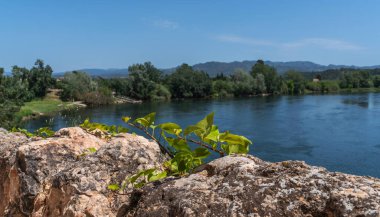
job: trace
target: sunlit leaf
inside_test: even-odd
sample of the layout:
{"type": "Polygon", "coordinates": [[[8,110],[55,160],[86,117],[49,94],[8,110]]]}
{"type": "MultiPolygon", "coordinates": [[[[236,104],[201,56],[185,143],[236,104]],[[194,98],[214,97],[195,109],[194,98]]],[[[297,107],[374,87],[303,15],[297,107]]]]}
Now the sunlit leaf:
{"type": "Polygon", "coordinates": [[[89,147],[91,148],[88,148],[88,150],[90,153],[94,153],[98,150],[97,149],[93,147],[89,147]]]}
{"type": "Polygon", "coordinates": [[[147,128],[148,127],[154,123],[156,114],[157,113],[153,112],[141,118],[137,118],[135,121],[136,122],[147,128]]]}
{"type": "Polygon", "coordinates": [[[165,172],[164,170],[163,172],[153,175],[148,178],[148,181],[151,182],[156,181],[161,179],[166,178],[167,174],[166,170],[165,172]]]}
{"type": "Polygon", "coordinates": [[[167,122],[169,123],[164,123],[157,126],[164,131],[169,134],[179,135],[179,134],[182,130],[180,126],[178,124],[167,122]]]}
{"type": "Polygon", "coordinates": [[[119,185],[115,184],[111,184],[107,186],[107,189],[112,191],[116,191],[120,189],[119,185]]]}
{"type": "Polygon", "coordinates": [[[125,116],[121,118],[123,119],[122,120],[126,123],[130,121],[129,120],[131,119],[131,117],[125,116]]]}
{"type": "Polygon", "coordinates": [[[210,131],[213,125],[214,114],[213,112],[209,114],[195,125],[192,125],[186,128],[184,132],[184,134],[185,136],[190,134],[191,133],[195,133],[198,137],[203,138],[203,135],[210,131]]]}

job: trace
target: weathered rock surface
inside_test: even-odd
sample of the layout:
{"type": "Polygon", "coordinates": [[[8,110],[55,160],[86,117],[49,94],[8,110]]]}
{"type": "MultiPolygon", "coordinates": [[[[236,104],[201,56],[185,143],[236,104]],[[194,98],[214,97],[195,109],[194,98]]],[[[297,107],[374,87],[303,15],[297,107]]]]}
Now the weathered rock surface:
{"type": "Polygon", "coordinates": [[[290,161],[275,163],[269,163],[251,156],[228,156],[214,161],[199,168],[197,172],[186,177],[167,181],[157,186],[152,185],[144,187],[138,206],[130,214],[134,216],[380,216],[380,180],[375,178],[355,176],[339,173],[332,173],[323,168],[310,166],[301,161],[290,161]]]}
{"type": "Polygon", "coordinates": [[[56,132],[56,137],[45,139],[39,139],[31,140],[20,134],[10,133],[0,130],[0,216],[115,216],[122,205],[129,202],[129,194],[123,195],[115,195],[107,189],[108,184],[119,183],[127,177],[143,169],[158,167],[164,162],[165,158],[160,152],[158,145],[142,137],[129,134],[123,134],[108,141],[99,138],[87,133],[80,128],[66,128],[56,132]],[[97,148],[97,152],[93,154],[87,152],[88,148],[97,148]],[[84,156],[79,156],[84,153],[89,153],[84,156]]]}
{"type": "Polygon", "coordinates": [[[164,181],[151,183],[141,189],[128,189],[122,194],[116,194],[106,189],[109,184],[118,183],[142,169],[158,167],[167,159],[160,152],[158,145],[142,137],[129,134],[122,134],[109,140],[104,140],[87,133],[80,128],[65,128],[57,132],[55,137],[47,139],[29,139],[18,133],[10,133],[0,129],[0,216],[329,216],[380,216],[380,179],[329,172],[324,168],[310,166],[300,161],[290,161],[275,163],[266,162],[252,156],[230,156],[215,160],[198,168],[193,174],[179,178],[168,178],[164,181]],[[97,148],[96,154],[87,152],[88,148],[97,148]]]}

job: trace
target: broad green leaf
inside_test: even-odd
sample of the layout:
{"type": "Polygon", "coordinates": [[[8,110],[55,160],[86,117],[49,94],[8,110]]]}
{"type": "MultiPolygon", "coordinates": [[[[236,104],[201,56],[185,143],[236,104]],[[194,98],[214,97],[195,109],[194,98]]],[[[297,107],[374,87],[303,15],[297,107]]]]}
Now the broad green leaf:
{"type": "Polygon", "coordinates": [[[157,170],[154,168],[150,169],[148,169],[144,171],[144,175],[146,175],[146,176],[151,174],[157,170]]]}
{"type": "Polygon", "coordinates": [[[80,127],[84,128],[88,128],[89,126],[90,121],[88,117],[86,120],[85,118],[85,120],[81,125],[80,123],[80,127]]]}
{"type": "Polygon", "coordinates": [[[203,119],[200,121],[195,125],[190,126],[185,129],[184,134],[185,136],[191,134],[189,133],[194,133],[199,137],[203,139],[204,135],[208,133],[211,129],[213,125],[214,113],[212,112],[203,119]]]}
{"type": "Polygon", "coordinates": [[[144,175],[144,172],[146,171],[140,171],[139,173],[132,176],[132,177],[128,179],[131,184],[132,182],[132,184],[136,182],[137,179],[143,175],[144,175]]]}
{"type": "Polygon", "coordinates": [[[174,139],[172,146],[178,151],[190,151],[190,148],[186,141],[182,139],[178,138],[176,139],[174,139]]]}
{"type": "Polygon", "coordinates": [[[126,123],[131,119],[131,117],[125,116],[121,118],[123,119],[122,120],[126,123]]]}
{"type": "Polygon", "coordinates": [[[130,130],[129,129],[121,126],[118,126],[118,130],[117,128],[118,133],[126,133],[130,130]]]}
{"type": "Polygon", "coordinates": [[[237,153],[241,154],[245,154],[248,153],[249,149],[249,145],[253,143],[248,139],[246,137],[233,134],[229,133],[230,132],[226,132],[221,134],[220,133],[219,139],[222,143],[223,142],[227,143],[228,147],[227,147],[224,145],[222,145],[222,148],[229,154],[237,153]]]}
{"type": "Polygon", "coordinates": [[[153,112],[147,115],[142,118],[138,118],[134,121],[142,125],[147,128],[148,127],[153,124],[155,120],[155,116],[156,114],[157,113],[153,112]]]}
{"type": "Polygon", "coordinates": [[[171,146],[177,150],[175,151],[189,151],[191,150],[186,141],[186,140],[179,138],[165,137],[165,139],[168,143],[171,146]]]}
{"type": "Polygon", "coordinates": [[[219,138],[219,135],[220,133],[217,126],[216,125],[212,125],[212,127],[209,133],[205,138],[206,141],[204,142],[210,143],[209,139],[210,140],[214,142],[218,142],[219,138]]]}
{"type": "Polygon", "coordinates": [[[207,158],[211,153],[210,151],[205,148],[201,147],[199,147],[195,149],[194,152],[194,157],[201,159],[207,158]]]}
{"type": "Polygon", "coordinates": [[[241,144],[248,145],[253,143],[250,140],[243,136],[241,136],[227,132],[220,134],[219,139],[222,142],[224,142],[236,144],[241,144]]]}
{"type": "Polygon", "coordinates": [[[89,147],[91,148],[88,148],[88,150],[90,153],[94,153],[98,150],[97,149],[93,147],[89,147]]]}
{"type": "Polygon", "coordinates": [[[157,126],[167,133],[177,135],[182,131],[181,127],[177,124],[168,122],[169,123],[164,123],[157,126]]]}
{"type": "Polygon", "coordinates": [[[230,144],[229,147],[228,151],[229,150],[228,154],[240,153],[240,146],[242,145],[236,144],[230,144]]]}
{"type": "Polygon", "coordinates": [[[199,127],[195,125],[191,125],[187,127],[184,131],[184,135],[186,136],[196,131],[201,131],[203,130],[199,127]]]}
{"type": "Polygon", "coordinates": [[[138,118],[133,121],[145,127],[148,127],[149,125],[148,119],[147,121],[145,118],[138,118]]]}
{"type": "Polygon", "coordinates": [[[167,174],[166,170],[165,172],[164,170],[163,172],[153,175],[147,179],[149,180],[147,181],[151,182],[156,181],[161,179],[166,178],[167,174]]]}
{"type": "Polygon", "coordinates": [[[196,126],[200,127],[202,129],[206,130],[211,128],[213,124],[214,116],[214,112],[213,112],[209,114],[203,119],[196,124],[196,126]]]}
{"type": "Polygon", "coordinates": [[[111,184],[107,186],[108,189],[112,191],[116,191],[120,189],[120,188],[118,184],[111,184]]]}

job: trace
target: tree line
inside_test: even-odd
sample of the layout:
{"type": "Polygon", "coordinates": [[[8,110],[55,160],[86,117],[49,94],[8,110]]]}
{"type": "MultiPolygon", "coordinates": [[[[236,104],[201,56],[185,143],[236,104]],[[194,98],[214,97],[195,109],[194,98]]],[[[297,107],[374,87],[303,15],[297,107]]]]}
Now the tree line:
{"type": "Polygon", "coordinates": [[[19,111],[21,106],[26,102],[36,98],[40,98],[45,96],[48,88],[55,85],[56,80],[52,76],[53,69],[49,65],[45,65],[42,60],[37,60],[32,68],[28,69],[24,67],[13,66],[12,71],[12,76],[4,76],[4,69],[0,67],[0,127],[8,128],[14,125],[18,121],[15,114],[19,111]]]}
{"type": "Polygon", "coordinates": [[[303,94],[312,92],[325,93],[364,88],[380,88],[380,70],[343,69],[329,70],[323,72],[305,73],[290,71],[283,74],[278,74],[275,68],[269,66],[259,59],[248,72],[238,68],[230,75],[219,74],[215,77],[210,77],[207,72],[196,70],[187,64],[181,64],[173,73],[165,74],[149,62],[131,65],[128,69],[129,73],[127,78],[113,78],[107,79],[100,77],[92,77],[85,72],[75,71],[65,73],[63,77],[54,78],[52,68],[41,60],[37,60],[32,68],[13,66],[11,76],[4,75],[4,70],[0,67],[0,126],[5,127],[13,126],[17,119],[16,114],[24,103],[37,98],[42,98],[46,95],[48,88],[54,88],[61,89],[60,98],[64,101],[82,101],[88,105],[112,104],[115,96],[121,96],[144,100],[163,100],[189,98],[244,97],[244,96],[288,94],[293,95],[303,94]]]}

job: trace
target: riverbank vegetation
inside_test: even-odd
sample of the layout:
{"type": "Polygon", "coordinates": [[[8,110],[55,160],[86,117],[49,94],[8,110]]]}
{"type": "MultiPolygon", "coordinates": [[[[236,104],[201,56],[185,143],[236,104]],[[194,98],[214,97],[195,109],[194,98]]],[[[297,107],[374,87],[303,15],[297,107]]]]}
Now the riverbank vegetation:
{"type": "Polygon", "coordinates": [[[248,72],[238,68],[228,76],[221,73],[214,77],[210,77],[207,72],[196,70],[187,64],[183,64],[175,69],[172,73],[164,73],[149,62],[131,65],[128,69],[129,73],[127,77],[106,79],[101,77],[92,77],[84,72],[77,71],[67,72],[61,77],[57,78],[53,77],[53,69],[41,60],[37,60],[31,70],[24,67],[13,66],[11,75],[5,75],[4,70],[0,68],[0,126],[7,128],[18,125],[24,117],[37,114],[46,114],[65,109],[82,103],[92,106],[111,104],[115,102],[116,97],[127,99],[146,100],[162,100],[192,98],[214,98],[277,95],[293,95],[315,93],[345,93],[368,92],[380,92],[380,69],[339,69],[320,72],[306,72],[288,71],[282,74],[277,73],[276,69],[265,64],[263,60],[258,60],[248,72]]]}

